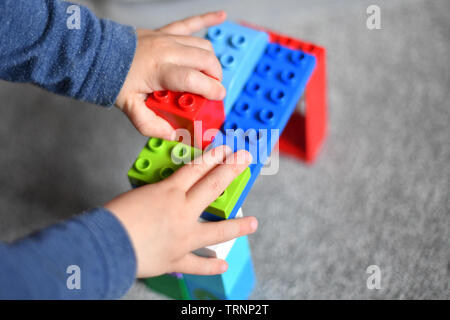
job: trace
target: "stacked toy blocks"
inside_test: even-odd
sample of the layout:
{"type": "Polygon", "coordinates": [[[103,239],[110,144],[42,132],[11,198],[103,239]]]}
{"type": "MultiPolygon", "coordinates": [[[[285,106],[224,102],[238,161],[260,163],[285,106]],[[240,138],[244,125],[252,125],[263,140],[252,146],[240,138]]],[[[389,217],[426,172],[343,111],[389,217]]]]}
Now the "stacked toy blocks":
{"type": "MultiPolygon", "coordinates": [[[[289,49],[278,44],[271,43],[267,47],[265,53],[258,63],[231,111],[226,117],[221,134],[217,135],[211,145],[213,147],[225,143],[236,150],[243,147],[253,154],[253,162],[250,166],[251,177],[230,215],[232,218],[243,203],[277,141],[293,112],[315,67],[315,58],[301,51],[289,49]]],[[[205,213],[203,217],[213,219],[205,213]]]]}
{"type": "MultiPolygon", "coordinates": [[[[205,222],[242,217],[241,207],[252,186],[286,127],[280,146],[291,154],[302,148],[301,158],[308,161],[313,158],[317,148],[320,132],[324,132],[323,113],[308,111],[322,101],[313,95],[324,79],[324,53],[321,48],[291,43],[278,35],[236,24],[226,22],[208,30],[206,37],[213,44],[214,50],[223,68],[223,84],[228,91],[224,102],[210,101],[194,94],[163,91],[151,93],[146,102],[147,106],[170,123],[173,127],[186,129],[193,137],[182,142],[150,138],[128,173],[132,186],[137,187],[165,179],[183,165],[201,154],[203,150],[226,144],[234,150],[245,149],[252,153],[253,161],[202,214],[200,220],[205,222]],[[306,87],[307,114],[300,118],[303,122],[299,126],[295,111],[297,104],[301,99],[306,87]],[[311,75],[315,80],[315,86],[311,88],[311,75]],[[309,128],[320,122],[319,128],[309,128]],[[201,127],[195,126],[200,121],[201,127]]],[[[247,299],[256,281],[247,236],[199,249],[193,252],[200,256],[225,259],[230,267],[224,274],[213,276],[204,276],[181,274],[169,274],[147,279],[146,286],[175,299],[247,299]]]]}
{"type": "Polygon", "coordinates": [[[326,51],[323,47],[297,39],[257,26],[244,22],[244,25],[267,32],[270,37],[270,42],[279,44],[295,50],[301,50],[316,57],[317,65],[306,87],[305,94],[298,103],[296,111],[292,115],[283,134],[281,135],[279,143],[280,151],[284,153],[295,157],[308,163],[312,163],[315,160],[326,135],[327,125],[327,98],[326,75],[326,51]]]}
{"type": "MultiPolygon", "coordinates": [[[[171,141],[151,137],[128,172],[129,181],[133,187],[138,187],[144,185],[158,182],[168,177],[179,168],[202,154],[201,150],[176,141],[171,141]]],[[[206,210],[211,215],[217,216],[217,219],[227,219],[234,207],[247,183],[250,178],[250,169],[246,168],[239,176],[235,178],[232,182],[218,198],[214,202],[210,204],[206,210]]]]}

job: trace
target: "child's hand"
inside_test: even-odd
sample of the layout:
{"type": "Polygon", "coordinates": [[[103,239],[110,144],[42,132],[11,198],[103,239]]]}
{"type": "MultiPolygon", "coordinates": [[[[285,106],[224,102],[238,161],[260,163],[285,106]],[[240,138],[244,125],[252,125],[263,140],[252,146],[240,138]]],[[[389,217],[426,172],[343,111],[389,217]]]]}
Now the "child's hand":
{"type": "Polygon", "coordinates": [[[220,82],[222,78],[222,72],[220,63],[214,53],[211,43],[208,40],[188,35],[210,26],[222,23],[226,17],[226,12],[220,11],[190,18],[172,23],[155,31],[141,29],[137,31],[138,41],[135,56],[124,84],[116,100],[116,104],[128,117],[140,133],[146,136],[150,136],[173,140],[175,133],[172,127],[167,122],[145,106],[145,101],[147,94],[160,90],[169,90],[195,93],[212,100],[222,100],[227,92],[220,82]],[[214,80],[211,76],[219,80],[214,80]]]}
{"type": "Polygon", "coordinates": [[[104,206],[115,214],[125,227],[133,244],[137,260],[137,277],[148,277],[170,272],[176,272],[208,275],[226,272],[227,264],[224,260],[212,258],[199,257],[190,252],[202,247],[222,242],[254,232],[257,227],[257,220],[253,217],[238,218],[217,222],[198,222],[198,218],[205,208],[217,198],[225,189],[251,162],[251,154],[243,150],[233,154],[227,146],[221,146],[203,154],[201,163],[190,163],[185,165],[170,176],[161,182],[140,187],[120,195],[104,206]]]}

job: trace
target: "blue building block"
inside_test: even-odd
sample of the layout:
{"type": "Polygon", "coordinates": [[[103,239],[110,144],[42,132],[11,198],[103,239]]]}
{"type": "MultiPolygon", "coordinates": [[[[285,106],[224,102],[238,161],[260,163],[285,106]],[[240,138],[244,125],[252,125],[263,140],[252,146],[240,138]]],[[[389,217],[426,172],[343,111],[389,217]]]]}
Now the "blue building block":
{"type": "MultiPolygon", "coordinates": [[[[233,218],[243,203],[245,199],[287,123],[297,104],[314,69],[316,62],[315,57],[298,50],[292,50],[277,44],[269,44],[264,55],[258,63],[252,75],[247,82],[245,88],[236,102],[232,110],[227,116],[220,132],[209,147],[215,147],[225,143],[235,150],[244,149],[249,151],[253,157],[253,163],[249,166],[251,173],[251,177],[230,215],[229,218],[233,218]],[[232,134],[230,130],[242,129],[232,134]]],[[[208,220],[214,218],[211,214],[204,212],[201,217],[208,220]]]]}
{"type": "Polygon", "coordinates": [[[211,41],[216,55],[221,63],[223,71],[223,79],[222,83],[228,92],[224,102],[225,115],[228,114],[257,63],[263,54],[265,49],[269,42],[269,37],[267,33],[249,28],[229,22],[225,22],[219,25],[209,28],[205,37],[211,41]]]}
{"type": "Polygon", "coordinates": [[[256,282],[252,263],[248,238],[245,236],[237,239],[225,260],[228,262],[229,267],[227,271],[221,275],[207,276],[191,275],[185,274],[184,277],[189,294],[192,299],[220,299],[225,300],[246,299],[250,294],[256,282]]]}

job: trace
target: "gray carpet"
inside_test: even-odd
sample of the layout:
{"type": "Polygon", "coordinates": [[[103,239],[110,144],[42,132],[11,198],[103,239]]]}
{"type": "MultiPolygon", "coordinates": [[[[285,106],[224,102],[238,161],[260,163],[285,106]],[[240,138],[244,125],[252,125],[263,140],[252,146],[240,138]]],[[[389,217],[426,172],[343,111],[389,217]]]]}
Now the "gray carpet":
{"type": "MultiPolygon", "coordinates": [[[[450,1],[315,1],[202,1],[160,1],[149,4],[129,4],[99,2],[93,7],[100,15],[143,27],[155,27],[184,16],[211,9],[225,8],[233,20],[245,19],[325,46],[328,50],[329,98],[329,128],[328,137],[319,158],[313,167],[282,157],[278,175],[259,177],[243,208],[244,214],[258,216],[261,228],[250,239],[258,282],[251,299],[400,299],[449,298],[450,260],[450,41],[450,1]],[[369,31],[366,27],[366,7],[373,2],[381,7],[382,30],[369,31]],[[381,290],[368,290],[366,268],[374,264],[381,266],[381,290]]],[[[126,176],[127,170],[145,141],[118,110],[109,111],[62,97],[54,96],[32,86],[0,82],[0,180],[0,239],[10,241],[88,208],[101,204],[129,187],[126,176]]],[[[153,299],[163,297],[147,291],[142,283],[137,282],[124,298],[153,299]]]]}

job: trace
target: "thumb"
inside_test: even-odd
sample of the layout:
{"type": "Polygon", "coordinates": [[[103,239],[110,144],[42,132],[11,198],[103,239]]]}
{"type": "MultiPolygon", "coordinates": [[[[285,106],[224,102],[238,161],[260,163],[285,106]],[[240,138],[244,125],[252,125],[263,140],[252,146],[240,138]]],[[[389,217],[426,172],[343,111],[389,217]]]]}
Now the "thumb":
{"type": "Polygon", "coordinates": [[[123,111],[128,117],[137,130],[144,136],[162,138],[168,140],[175,140],[175,131],[169,123],[165,120],[157,115],[145,105],[145,102],[141,100],[135,103],[133,107],[123,111]]]}

